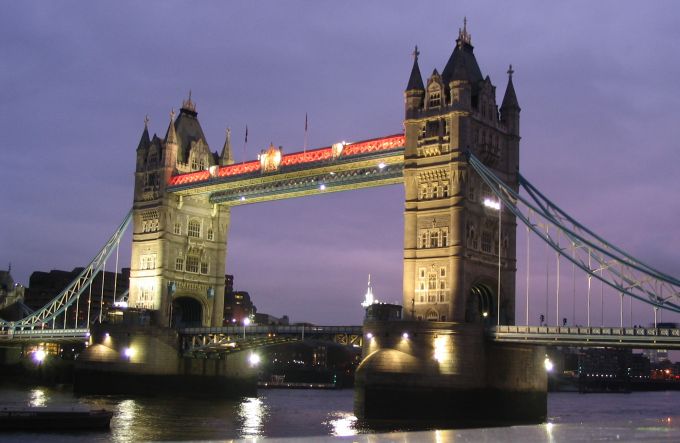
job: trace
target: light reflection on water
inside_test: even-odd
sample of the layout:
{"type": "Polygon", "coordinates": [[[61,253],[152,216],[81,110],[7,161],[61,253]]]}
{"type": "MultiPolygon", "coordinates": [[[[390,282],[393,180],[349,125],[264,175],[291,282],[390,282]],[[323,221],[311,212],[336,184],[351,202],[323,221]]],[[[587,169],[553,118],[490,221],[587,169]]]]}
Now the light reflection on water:
{"type": "Polygon", "coordinates": [[[44,390],[39,388],[37,388],[30,391],[30,396],[28,402],[29,406],[36,407],[42,407],[46,406],[46,404],[49,398],[44,390]]]}
{"type": "Polygon", "coordinates": [[[351,413],[340,411],[334,411],[329,414],[331,419],[327,422],[331,430],[331,435],[341,437],[352,436],[358,433],[356,426],[357,418],[351,413]]]}
{"type": "Polygon", "coordinates": [[[266,416],[266,408],[261,398],[247,398],[242,401],[238,410],[240,418],[243,420],[240,437],[247,438],[251,438],[263,435],[263,422],[266,416]]]}
{"type": "MultiPolygon", "coordinates": [[[[629,441],[669,439],[680,442],[680,392],[656,392],[625,394],[550,394],[548,403],[550,422],[543,425],[462,430],[441,429],[426,433],[405,433],[393,428],[391,434],[379,436],[356,419],[352,412],[353,394],[351,390],[327,391],[301,390],[262,390],[257,398],[219,399],[197,395],[192,398],[169,395],[153,397],[93,396],[75,398],[68,389],[12,387],[0,386],[0,404],[47,406],[56,405],[84,405],[94,409],[105,408],[114,411],[111,431],[68,435],[69,442],[120,442],[184,440],[214,440],[245,439],[259,441],[264,438],[309,436],[308,441],[315,441],[315,436],[338,437],[360,442],[388,441],[442,443],[452,441],[495,441],[500,440],[533,441],[607,440],[620,435],[621,439],[629,441]]],[[[64,442],[64,435],[15,433],[2,435],[3,442],[64,442]]],[[[383,428],[379,432],[391,432],[383,428]]]]}

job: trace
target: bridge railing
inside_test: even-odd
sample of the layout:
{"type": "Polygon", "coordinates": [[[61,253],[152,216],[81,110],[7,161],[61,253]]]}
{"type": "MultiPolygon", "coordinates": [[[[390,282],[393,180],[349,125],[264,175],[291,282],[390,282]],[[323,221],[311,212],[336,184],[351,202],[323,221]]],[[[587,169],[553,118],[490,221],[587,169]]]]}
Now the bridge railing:
{"type": "Polygon", "coordinates": [[[656,337],[680,337],[680,328],[659,328],[607,327],[593,327],[571,326],[557,327],[559,326],[497,326],[491,330],[495,333],[537,334],[595,335],[641,336],[656,337]]]}
{"type": "MultiPolygon", "coordinates": [[[[254,326],[245,326],[245,331],[249,334],[266,334],[270,333],[285,334],[321,334],[336,334],[340,333],[361,335],[363,330],[363,326],[336,326],[282,325],[256,325],[254,326]]],[[[219,334],[243,334],[244,326],[224,326],[222,327],[210,327],[188,328],[181,329],[179,334],[186,335],[219,334]]]]}

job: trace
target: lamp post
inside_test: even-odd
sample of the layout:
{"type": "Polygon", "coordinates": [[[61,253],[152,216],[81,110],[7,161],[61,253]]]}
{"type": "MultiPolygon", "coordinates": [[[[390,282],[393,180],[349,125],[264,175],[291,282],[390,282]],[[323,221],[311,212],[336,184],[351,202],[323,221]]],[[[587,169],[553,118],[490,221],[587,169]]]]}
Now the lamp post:
{"type": "Polygon", "coordinates": [[[491,209],[498,211],[498,270],[497,293],[497,325],[500,325],[500,304],[501,282],[501,258],[502,236],[501,232],[502,222],[502,204],[500,198],[496,201],[489,198],[485,198],[483,202],[484,206],[491,209]]]}
{"type": "Polygon", "coordinates": [[[250,319],[249,317],[245,317],[243,321],[243,337],[244,341],[246,337],[246,328],[250,323],[250,319]]]}

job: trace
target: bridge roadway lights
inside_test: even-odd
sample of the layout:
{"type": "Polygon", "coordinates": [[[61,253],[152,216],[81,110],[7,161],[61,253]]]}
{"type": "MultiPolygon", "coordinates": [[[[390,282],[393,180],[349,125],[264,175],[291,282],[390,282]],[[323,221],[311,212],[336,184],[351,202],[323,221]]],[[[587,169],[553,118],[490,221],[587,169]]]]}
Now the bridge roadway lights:
{"type": "Polygon", "coordinates": [[[540,423],[547,418],[547,376],[544,364],[545,352],[544,347],[519,344],[496,343],[486,338],[482,324],[396,320],[387,321],[367,320],[364,325],[363,359],[356,371],[354,408],[356,417],[363,420],[393,420],[442,422],[451,425],[484,425],[540,423]]]}
{"type": "Polygon", "coordinates": [[[177,331],[169,328],[128,324],[104,325],[93,327],[92,333],[93,343],[79,355],[74,367],[74,391],[79,394],[173,394],[180,393],[223,398],[257,394],[257,364],[248,357],[258,355],[247,352],[236,352],[228,355],[211,358],[183,356],[177,331]]]}

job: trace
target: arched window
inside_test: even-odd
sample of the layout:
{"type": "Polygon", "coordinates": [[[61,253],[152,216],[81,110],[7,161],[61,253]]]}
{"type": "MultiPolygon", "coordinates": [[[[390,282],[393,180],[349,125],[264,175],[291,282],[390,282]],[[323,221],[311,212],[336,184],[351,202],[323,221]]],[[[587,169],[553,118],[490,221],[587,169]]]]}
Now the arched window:
{"type": "Polygon", "coordinates": [[[201,229],[200,221],[196,220],[190,220],[188,226],[188,235],[189,237],[193,237],[200,238],[200,227],[201,229]]]}
{"type": "Polygon", "coordinates": [[[449,196],[449,186],[448,182],[444,182],[442,189],[442,194],[444,198],[448,198],[449,196]]]}

